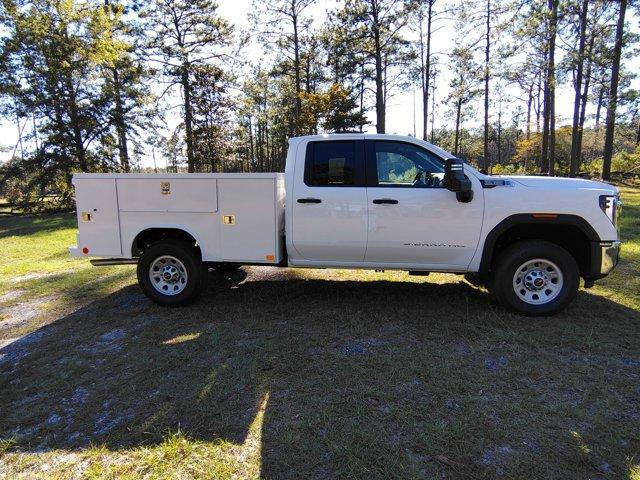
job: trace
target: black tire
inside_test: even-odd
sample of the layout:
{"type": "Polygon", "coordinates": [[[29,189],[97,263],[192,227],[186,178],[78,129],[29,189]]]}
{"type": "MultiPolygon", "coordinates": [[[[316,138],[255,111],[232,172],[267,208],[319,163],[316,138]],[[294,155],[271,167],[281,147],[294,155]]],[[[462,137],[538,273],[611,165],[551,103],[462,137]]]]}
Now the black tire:
{"type": "MultiPolygon", "coordinates": [[[[138,282],[144,294],[155,303],[165,306],[180,306],[185,305],[195,300],[205,286],[207,276],[205,268],[194,246],[180,240],[162,240],[153,244],[142,253],[137,265],[137,274],[138,282]],[[162,293],[156,288],[150,274],[150,270],[153,264],[163,256],[172,257],[180,262],[175,262],[176,269],[186,271],[186,277],[178,273],[180,284],[176,281],[174,286],[168,284],[170,288],[183,289],[176,294],[162,293]]],[[[169,268],[173,266],[167,263],[169,268]]]]}
{"type": "Polygon", "coordinates": [[[528,240],[518,242],[510,246],[500,254],[494,266],[489,289],[496,299],[510,310],[528,316],[543,316],[552,315],[559,312],[568,306],[574,298],[579,287],[579,270],[575,259],[563,248],[550,242],[539,240],[528,240]],[[531,272],[536,274],[532,277],[527,277],[525,273],[521,273],[522,278],[516,277],[516,273],[526,271],[519,268],[528,262],[532,262],[537,259],[542,259],[541,263],[530,263],[531,272]],[[529,283],[530,288],[522,284],[518,294],[516,290],[517,282],[529,283]],[[534,278],[534,282],[539,281],[544,286],[536,287],[527,278],[534,278]],[[532,304],[524,300],[528,295],[530,302],[537,301],[545,303],[532,304]],[[535,275],[543,275],[543,279],[538,279],[535,275]],[[549,285],[553,280],[555,275],[555,284],[549,285]],[[549,262],[545,267],[544,261],[549,262]],[[545,289],[544,284],[550,288],[545,289]]]}

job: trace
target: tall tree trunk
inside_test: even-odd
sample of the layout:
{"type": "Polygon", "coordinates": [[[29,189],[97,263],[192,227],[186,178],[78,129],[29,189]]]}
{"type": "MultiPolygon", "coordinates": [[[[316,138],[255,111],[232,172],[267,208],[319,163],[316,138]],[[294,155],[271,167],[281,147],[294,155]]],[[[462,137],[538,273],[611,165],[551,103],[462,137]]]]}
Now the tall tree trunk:
{"type": "Polygon", "coordinates": [[[373,1],[372,6],[374,45],[375,67],[376,101],[376,129],[377,133],[385,133],[386,129],[386,121],[385,95],[384,90],[382,48],[380,34],[380,28],[378,18],[377,4],[373,1]]]}
{"type": "MultiPolygon", "coordinates": [[[[420,9],[418,13],[419,29],[419,38],[420,60],[421,89],[422,99],[422,113],[423,121],[422,136],[425,141],[426,139],[428,126],[426,120],[428,117],[428,91],[425,90],[426,78],[425,69],[426,69],[424,52],[425,53],[423,22],[423,13],[420,9]]],[[[415,129],[415,116],[414,118],[414,131],[415,129]]]]}
{"type": "Polygon", "coordinates": [[[483,144],[484,142],[483,153],[484,157],[483,162],[483,168],[488,171],[489,165],[489,78],[490,74],[489,69],[490,47],[490,18],[491,0],[487,0],[486,21],[485,65],[484,72],[484,129],[483,144]]]}
{"type": "Polygon", "coordinates": [[[252,118],[250,115],[248,118],[248,124],[249,136],[250,142],[249,159],[247,167],[244,171],[251,171],[251,165],[253,165],[254,161],[254,138],[253,131],[252,118]]]}
{"type": "Polygon", "coordinates": [[[118,69],[115,66],[112,71],[114,86],[115,113],[114,118],[116,126],[116,132],[118,140],[118,147],[121,166],[124,172],[130,172],[130,164],[128,150],[127,130],[125,123],[121,87],[118,69]]]}
{"type": "MultiPolygon", "coordinates": [[[[428,140],[428,133],[427,133],[429,118],[429,94],[431,70],[431,37],[434,0],[427,0],[428,4],[427,19],[426,57],[424,61],[423,72],[423,119],[423,139],[428,140]]],[[[421,36],[421,49],[422,47],[422,34],[421,36]]]]}
{"type": "MultiPolygon", "coordinates": [[[[127,131],[124,119],[124,116],[121,87],[118,68],[115,65],[111,70],[113,83],[115,108],[114,119],[118,144],[119,157],[121,166],[124,172],[130,172],[130,166],[127,142],[127,131]]],[[[104,4],[107,15],[111,16],[110,7],[110,0],[105,0],[104,4]]]]}
{"type": "Polygon", "coordinates": [[[267,163],[269,162],[270,152],[270,145],[274,142],[270,142],[269,119],[267,107],[266,86],[265,84],[265,120],[264,124],[265,146],[265,153],[263,159],[262,172],[266,171],[267,163]]]}
{"type": "MultiPolygon", "coordinates": [[[[203,139],[206,143],[206,149],[211,171],[213,173],[217,171],[218,166],[223,167],[219,170],[224,172],[224,167],[220,161],[216,152],[215,144],[215,140],[213,137],[213,121],[209,112],[205,115],[204,124],[203,129],[204,127],[204,139],[203,139]]],[[[202,149],[197,149],[200,151],[202,149]]]]}
{"type": "Polygon", "coordinates": [[[526,135],[526,139],[528,140],[530,139],[531,129],[531,112],[533,97],[533,80],[530,86],[529,85],[527,104],[527,112],[526,135]]]}
{"type": "MultiPolygon", "coordinates": [[[[299,126],[301,111],[301,100],[300,96],[301,90],[300,67],[300,47],[298,33],[298,19],[295,13],[292,16],[294,39],[294,65],[295,87],[296,96],[294,104],[295,105],[294,110],[295,120],[294,131],[297,132],[299,126]]],[[[291,3],[294,10],[295,0],[291,3]]]]}
{"type": "Polygon", "coordinates": [[[500,164],[502,159],[502,125],[501,121],[502,117],[502,105],[501,103],[499,109],[498,113],[497,144],[497,163],[500,164]]]}
{"type": "Polygon", "coordinates": [[[76,157],[78,161],[78,166],[82,172],[88,172],[88,165],[86,159],[86,154],[83,141],[77,102],[76,94],[70,71],[65,76],[66,85],[68,97],[68,111],[73,137],[73,146],[76,157]]]}
{"type": "Polygon", "coordinates": [[[555,86],[556,82],[555,67],[555,50],[557,29],[558,13],[558,6],[559,0],[549,0],[549,6],[551,9],[551,35],[549,47],[549,107],[550,111],[549,118],[549,144],[548,171],[549,175],[555,175],[555,148],[556,144],[555,119],[555,86]]]}
{"type": "Polygon", "coordinates": [[[540,134],[540,124],[541,102],[540,100],[542,91],[541,82],[541,73],[539,72],[537,76],[537,80],[536,85],[537,90],[535,107],[536,119],[536,133],[540,134]]]}
{"type": "Polygon", "coordinates": [[[37,155],[39,152],[39,143],[37,127],[36,122],[35,112],[33,112],[32,117],[33,133],[35,145],[36,153],[37,155]]]}
{"type": "Polygon", "coordinates": [[[549,135],[550,113],[550,92],[549,86],[550,82],[549,78],[548,57],[545,51],[545,62],[546,66],[544,76],[543,94],[542,135],[541,160],[541,173],[548,173],[549,169],[549,135]]]}
{"type": "Polygon", "coordinates": [[[594,44],[595,36],[591,35],[587,52],[587,62],[584,80],[585,78],[582,94],[580,99],[581,103],[580,112],[577,147],[578,156],[576,173],[579,173],[580,166],[582,162],[582,145],[584,129],[584,124],[586,116],[586,111],[591,77],[592,61],[592,53],[594,44]]]}
{"type": "Polygon", "coordinates": [[[265,142],[264,128],[263,127],[262,122],[259,122],[257,126],[257,142],[258,146],[255,170],[254,171],[260,172],[262,169],[262,165],[264,160],[265,142]]]}
{"type": "Polygon", "coordinates": [[[627,4],[627,0],[620,0],[620,9],[616,29],[616,42],[615,42],[613,63],[611,71],[611,83],[609,93],[609,101],[607,109],[606,125],[605,142],[603,156],[603,163],[602,178],[609,181],[611,170],[611,163],[613,152],[613,147],[615,124],[615,118],[617,103],[617,94],[618,88],[621,53],[623,44],[624,22],[627,4]]]}
{"type": "Polygon", "coordinates": [[[311,69],[311,60],[310,55],[306,55],[305,68],[305,89],[306,93],[311,93],[312,91],[311,69]]]}
{"type": "MultiPolygon", "coordinates": [[[[66,98],[66,112],[69,116],[72,136],[72,145],[79,168],[83,172],[88,172],[88,167],[82,134],[82,128],[80,122],[76,90],[73,83],[73,63],[70,58],[65,59],[69,66],[63,72],[63,81],[66,91],[63,98],[66,98]]],[[[61,107],[59,103],[56,109],[56,116],[60,126],[63,126],[61,107]]],[[[66,25],[62,29],[61,33],[67,41],[70,41],[66,25]]]]}
{"type": "Polygon", "coordinates": [[[193,134],[192,127],[193,117],[191,101],[191,86],[189,78],[189,66],[186,62],[182,67],[181,78],[181,82],[183,90],[184,100],[184,116],[187,152],[188,170],[189,174],[195,172],[195,164],[193,144],[193,134]]]}
{"type": "Polygon", "coordinates": [[[431,113],[431,143],[434,144],[435,142],[435,108],[435,81],[432,86],[431,97],[432,104],[431,113]]]}
{"type": "MultiPolygon", "coordinates": [[[[19,112],[18,108],[16,108],[16,123],[19,139],[18,138],[18,143],[20,148],[21,160],[24,160],[24,154],[23,137],[22,132],[23,134],[23,127],[21,126],[19,112]]],[[[25,124],[26,126],[26,122],[25,120],[25,124]]]]}
{"type": "MultiPolygon", "coordinates": [[[[365,113],[364,104],[364,95],[365,87],[364,89],[365,81],[365,61],[363,60],[360,66],[360,70],[359,87],[359,108],[360,114],[364,117],[365,113]]],[[[362,123],[359,127],[360,132],[364,131],[362,123]]]]}
{"type": "Polygon", "coordinates": [[[604,103],[604,97],[605,89],[603,85],[600,85],[600,87],[598,93],[598,97],[596,109],[595,120],[595,125],[597,131],[599,127],[601,122],[601,115],[602,107],[604,103]]]}
{"type": "Polygon", "coordinates": [[[459,152],[459,146],[460,128],[460,124],[461,110],[462,102],[459,98],[457,101],[456,110],[455,136],[454,143],[454,155],[458,156],[459,152]]]}
{"type": "Polygon", "coordinates": [[[580,121],[580,112],[582,89],[584,58],[586,39],[586,33],[588,6],[589,0],[583,0],[582,8],[580,14],[580,27],[577,70],[574,88],[574,105],[572,131],[572,142],[570,160],[570,169],[569,176],[574,178],[578,171],[580,154],[579,147],[579,129],[581,129],[580,121]]]}

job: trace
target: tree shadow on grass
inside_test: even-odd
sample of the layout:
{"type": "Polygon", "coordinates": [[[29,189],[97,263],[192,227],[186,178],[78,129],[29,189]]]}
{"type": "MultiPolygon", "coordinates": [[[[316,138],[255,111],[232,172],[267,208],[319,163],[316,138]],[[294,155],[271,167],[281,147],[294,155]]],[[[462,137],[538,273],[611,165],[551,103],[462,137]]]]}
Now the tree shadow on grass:
{"type": "Polygon", "coordinates": [[[214,274],[209,290],[197,304],[176,310],[151,305],[133,285],[101,299],[0,349],[0,437],[16,439],[23,450],[79,449],[93,442],[115,450],[160,443],[168,432],[180,429],[188,438],[244,444],[260,411],[266,407],[259,432],[261,447],[261,475],[268,478],[335,477],[384,478],[432,478],[445,472],[450,477],[486,476],[583,477],[605,463],[614,473],[622,473],[627,456],[640,448],[635,428],[640,420],[637,384],[640,368],[639,313],[583,291],[565,314],[546,319],[530,319],[505,313],[482,292],[461,282],[448,284],[306,280],[276,269],[252,269],[227,275],[214,274]]]}
{"type": "Polygon", "coordinates": [[[76,221],[75,214],[70,212],[58,213],[33,215],[15,216],[0,216],[0,238],[15,236],[27,236],[60,230],[62,228],[72,228],[76,226],[76,221]]]}

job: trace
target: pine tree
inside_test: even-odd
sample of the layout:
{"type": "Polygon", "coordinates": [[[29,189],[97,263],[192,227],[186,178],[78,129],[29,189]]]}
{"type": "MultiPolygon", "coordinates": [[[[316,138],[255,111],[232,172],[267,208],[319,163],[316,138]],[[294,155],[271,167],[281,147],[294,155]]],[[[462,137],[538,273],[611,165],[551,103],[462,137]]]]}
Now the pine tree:
{"type": "Polygon", "coordinates": [[[189,172],[195,172],[195,160],[193,126],[192,86],[194,68],[218,60],[229,58],[225,48],[229,46],[231,39],[232,27],[216,14],[217,4],[212,0],[153,0],[142,14],[147,21],[147,30],[149,34],[148,48],[152,52],[154,61],[162,65],[162,71],[168,83],[167,90],[174,85],[180,85],[182,92],[183,117],[188,168],[189,172]]]}
{"type": "Polygon", "coordinates": [[[375,97],[376,129],[378,133],[386,133],[386,109],[387,99],[398,85],[398,81],[406,80],[403,70],[398,67],[408,67],[414,55],[402,33],[402,29],[406,26],[411,14],[417,6],[416,2],[401,0],[346,0],[343,8],[337,13],[336,18],[345,29],[349,32],[354,50],[363,56],[366,63],[372,67],[375,97]]]}
{"type": "Polygon", "coordinates": [[[467,113],[466,107],[480,92],[478,85],[479,78],[472,73],[478,70],[477,66],[474,61],[472,52],[469,48],[461,47],[456,47],[452,52],[451,57],[453,72],[453,77],[450,84],[451,91],[448,98],[448,102],[451,106],[454,119],[454,135],[453,151],[454,155],[459,155],[461,150],[461,129],[462,123],[467,113]]]}
{"type": "Polygon", "coordinates": [[[587,42],[587,29],[589,0],[583,0],[578,16],[580,20],[578,38],[578,48],[576,62],[576,75],[574,83],[574,105],[572,129],[572,141],[569,176],[574,177],[579,169],[580,147],[579,141],[580,135],[579,130],[583,127],[580,123],[580,112],[583,83],[583,78],[585,58],[585,53],[587,42]]]}
{"type": "Polygon", "coordinates": [[[2,19],[5,38],[2,45],[0,72],[1,96],[11,96],[20,117],[32,116],[34,128],[32,134],[34,150],[24,154],[20,169],[10,168],[5,171],[5,177],[33,172],[31,187],[40,192],[57,192],[61,194],[60,203],[70,201],[71,192],[70,183],[72,171],[89,171],[113,168],[112,163],[101,146],[111,133],[112,124],[109,119],[109,108],[92,73],[122,53],[122,46],[100,29],[96,30],[92,27],[101,22],[102,6],[43,0],[33,0],[18,2],[8,0],[2,3],[2,19]]]}
{"type": "Polygon", "coordinates": [[[124,16],[132,10],[131,5],[110,0],[104,0],[104,7],[91,26],[95,36],[104,37],[111,45],[116,45],[117,49],[113,56],[105,59],[101,66],[102,78],[102,96],[110,111],[109,116],[113,129],[121,171],[128,172],[131,167],[131,143],[139,146],[140,132],[145,129],[150,111],[148,107],[149,89],[147,83],[150,77],[150,71],[141,58],[143,54],[140,47],[141,32],[133,23],[125,21],[124,16]]]}
{"type": "MultiPolygon", "coordinates": [[[[270,0],[266,2],[261,2],[254,4],[258,13],[254,15],[254,21],[261,33],[261,37],[264,43],[278,48],[280,55],[278,63],[278,72],[291,78],[293,82],[293,120],[291,127],[290,134],[297,134],[304,133],[299,127],[302,111],[302,99],[304,68],[304,57],[310,58],[306,51],[305,39],[311,20],[305,16],[305,11],[315,0],[270,0]]],[[[309,93],[308,86],[305,92],[309,93]]]]}
{"type": "Polygon", "coordinates": [[[230,161],[233,151],[232,144],[231,115],[235,107],[228,94],[230,81],[227,75],[219,68],[209,65],[199,65],[193,67],[192,82],[193,136],[193,150],[195,167],[200,171],[204,170],[213,172],[228,170],[230,161]]]}
{"type": "Polygon", "coordinates": [[[620,76],[620,62],[623,45],[623,40],[625,16],[627,4],[627,0],[620,0],[619,13],[616,27],[615,42],[612,66],[611,67],[611,83],[609,93],[609,100],[607,108],[605,143],[603,154],[603,161],[602,178],[609,181],[611,170],[611,163],[613,152],[613,146],[616,117],[615,119],[618,97],[618,88],[620,76]]]}
{"type": "Polygon", "coordinates": [[[368,123],[365,116],[359,110],[357,100],[352,93],[349,93],[344,87],[339,84],[332,84],[327,91],[327,104],[322,125],[325,130],[331,132],[347,132],[357,130],[361,130],[362,126],[368,123]]]}

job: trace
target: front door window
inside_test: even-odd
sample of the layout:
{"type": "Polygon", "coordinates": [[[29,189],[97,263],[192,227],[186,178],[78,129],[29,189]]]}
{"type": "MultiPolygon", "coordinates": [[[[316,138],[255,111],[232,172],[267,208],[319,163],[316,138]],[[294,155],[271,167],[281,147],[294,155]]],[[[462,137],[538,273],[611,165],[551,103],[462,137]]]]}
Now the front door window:
{"type": "Polygon", "coordinates": [[[374,147],[377,175],[377,185],[381,187],[386,186],[417,187],[427,187],[436,188],[441,187],[444,174],[444,168],[442,161],[429,152],[411,144],[398,142],[376,141],[374,147]]]}

